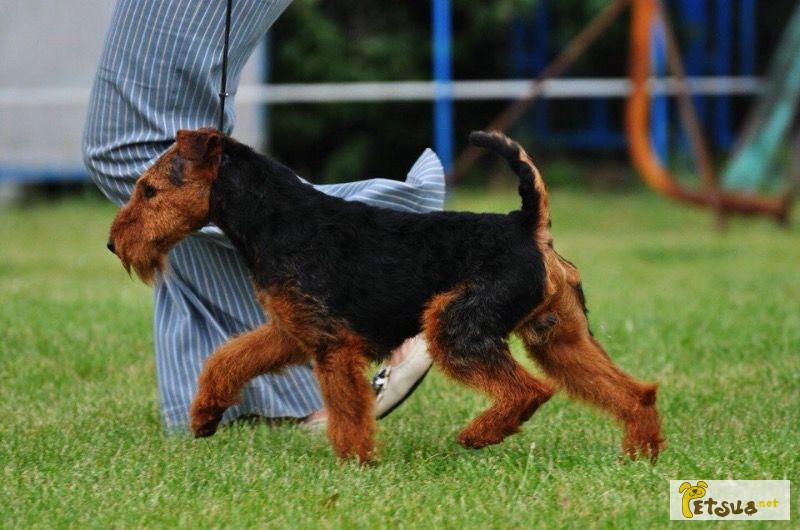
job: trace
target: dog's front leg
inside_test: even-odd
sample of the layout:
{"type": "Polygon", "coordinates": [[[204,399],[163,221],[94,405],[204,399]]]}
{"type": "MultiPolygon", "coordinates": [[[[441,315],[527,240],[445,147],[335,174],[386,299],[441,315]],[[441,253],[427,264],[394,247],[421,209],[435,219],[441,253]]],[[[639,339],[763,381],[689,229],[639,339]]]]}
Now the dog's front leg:
{"type": "Polygon", "coordinates": [[[374,444],[375,422],[373,415],[374,397],[364,372],[367,364],[365,353],[364,340],[356,334],[345,332],[323,351],[319,352],[315,369],[328,414],[327,435],[338,457],[345,459],[354,457],[361,463],[370,463],[374,457],[374,444]]]}
{"type": "Polygon", "coordinates": [[[254,330],[234,338],[224,344],[207,359],[198,381],[198,391],[190,410],[192,432],[198,437],[210,436],[214,434],[225,410],[238,401],[240,391],[245,384],[258,375],[279,370],[287,365],[305,363],[310,359],[294,340],[272,324],[266,324],[254,330]]]}

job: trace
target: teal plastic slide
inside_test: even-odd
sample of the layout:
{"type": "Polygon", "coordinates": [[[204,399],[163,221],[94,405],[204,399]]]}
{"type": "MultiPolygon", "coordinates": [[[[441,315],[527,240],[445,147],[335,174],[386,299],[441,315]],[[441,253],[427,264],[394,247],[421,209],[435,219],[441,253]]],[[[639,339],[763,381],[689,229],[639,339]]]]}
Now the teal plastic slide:
{"type": "Polygon", "coordinates": [[[769,190],[780,186],[783,181],[783,176],[778,168],[784,143],[800,103],[800,6],[798,6],[789,22],[769,69],[765,91],[754,112],[738,148],[722,172],[722,184],[725,189],[743,191],[769,190]]]}

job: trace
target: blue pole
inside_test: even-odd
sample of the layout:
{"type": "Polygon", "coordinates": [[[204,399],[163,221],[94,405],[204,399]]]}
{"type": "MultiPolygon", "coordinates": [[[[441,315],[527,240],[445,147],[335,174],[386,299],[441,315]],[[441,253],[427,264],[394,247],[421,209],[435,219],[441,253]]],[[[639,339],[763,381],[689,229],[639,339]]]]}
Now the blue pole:
{"type": "MultiPolygon", "coordinates": [[[[665,95],[654,95],[651,100],[651,136],[654,150],[663,164],[667,164],[669,152],[668,109],[668,101],[665,95]]],[[[665,28],[659,19],[651,28],[652,52],[652,75],[663,79],[667,65],[665,28]]]]}
{"type": "MultiPolygon", "coordinates": [[[[729,0],[716,0],[715,16],[716,20],[716,36],[715,41],[716,51],[713,62],[713,70],[716,75],[731,75],[731,64],[733,36],[733,8],[729,0]]],[[[733,141],[731,130],[731,100],[730,96],[725,95],[717,97],[714,101],[714,141],[717,146],[728,147],[733,141]]]]}
{"type": "MultiPolygon", "coordinates": [[[[533,26],[533,42],[531,70],[532,76],[536,76],[547,66],[548,50],[548,30],[550,26],[548,3],[543,0],[538,2],[535,14],[535,20],[533,26]]],[[[534,124],[537,138],[546,139],[552,136],[548,121],[548,116],[549,112],[546,98],[541,98],[533,110],[534,124]]]]}
{"type": "MultiPolygon", "coordinates": [[[[708,0],[682,0],[682,23],[686,30],[689,40],[685,56],[685,66],[688,76],[695,76],[704,75],[707,71],[706,62],[710,54],[709,48],[711,44],[707,42],[708,0]]],[[[704,97],[694,96],[694,103],[701,123],[707,124],[706,100],[704,97]]]]}
{"type": "Polygon", "coordinates": [[[757,44],[756,33],[756,9],[755,0],[742,0],[739,20],[740,24],[740,75],[754,75],[756,66],[756,48],[757,44]]]}
{"type": "Polygon", "coordinates": [[[450,0],[434,0],[432,4],[433,47],[433,76],[436,88],[434,107],[434,147],[446,171],[451,168],[453,160],[453,133],[452,90],[451,83],[452,77],[451,44],[451,7],[450,0]]]}

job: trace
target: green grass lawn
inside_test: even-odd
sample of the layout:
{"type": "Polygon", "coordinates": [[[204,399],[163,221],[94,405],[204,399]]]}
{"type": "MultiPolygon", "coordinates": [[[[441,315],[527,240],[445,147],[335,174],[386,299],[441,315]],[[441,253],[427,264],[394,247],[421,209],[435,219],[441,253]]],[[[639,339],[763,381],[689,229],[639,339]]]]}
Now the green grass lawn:
{"type": "MultiPolygon", "coordinates": [[[[163,434],[159,420],[154,368],[150,289],[129,278],[104,245],[114,208],[99,202],[79,200],[0,212],[0,527],[261,527],[540,528],[551,527],[652,528],[668,524],[668,479],[797,479],[800,463],[800,232],[780,229],[765,221],[735,221],[724,234],[715,233],[709,214],[679,207],[651,195],[610,195],[556,190],[552,195],[556,248],[581,268],[595,333],[619,364],[638,377],[660,382],[660,405],[669,446],[656,465],[619,460],[621,431],[607,416],[558,394],[527,423],[522,433],[483,451],[466,451],[454,442],[455,435],[486,403],[484,399],[434,373],[402,408],[379,425],[380,464],[366,468],[336,462],[326,440],[293,427],[237,426],[201,441],[163,434]]],[[[503,211],[518,207],[514,193],[459,194],[449,202],[452,209],[503,211]]],[[[799,519],[796,482],[792,512],[799,519]]],[[[767,523],[762,526],[789,528],[791,523],[767,523]]],[[[736,523],[715,523],[727,529],[736,523]]]]}

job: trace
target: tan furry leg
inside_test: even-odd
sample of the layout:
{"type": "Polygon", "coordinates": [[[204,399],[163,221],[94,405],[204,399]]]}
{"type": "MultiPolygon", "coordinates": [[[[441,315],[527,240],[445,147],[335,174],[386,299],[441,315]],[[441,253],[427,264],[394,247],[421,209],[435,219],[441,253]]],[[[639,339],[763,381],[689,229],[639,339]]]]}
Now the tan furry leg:
{"type": "MultiPolygon", "coordinates": [[[[470,423],[456,438],[461,445],[471,448],[479,448],[500,442],[507,436],[518,432],[519,426],[531,416],[537,408],[551,397],[553,390],[548,384],[533,377],[511,356],[505,337],[488,337],[483,335],[480,323],[473,326],[454,328],[463,325],[463,320],[447,318],[448,307],[463,293],[456,291],[438,295],[432,299],[423,317],[424,330],[429,343],[429,351],[434,362],[446,375],[491,397],[494,403],[470,423]]],[[[480,318],[481,314],[472,314],[473,318],[480,318]]]]}
{"type": "Polygon", "coordinates": [[[374,444],[375,422],[373,415],[374,396],[364,373],[368,362],[364,352],[363,340],[355,334],[344,333],[345,336],[336,339],[337,344],[331,346],[324,354],[320,355],[314,369],[318,379],[328,415],[327,434],[337,456],[344,459],[355,458],[361,463],[370,463],[374,457],[374,444]]]}
{"type": "Polygon", "coordinates": [[[587,333],[560,333],[557,327],[544,343],[534,329],[524,328],[518,331],[529,353],[549,375],[559,382],[572,395],[607,410],[623,423],[625,430],[623,450],[634,459],[639,453],[654,460],[665,447],[665,441],[661,434],[660,421],[655,405],[657,387],[653,384],[647,384],[639,381],[615,366],[600,344],[587,333]]]}
{"type": "Polygon", "coordinates": [[[285,334],[272,324],[266,324],[254,330],[236,337],[225,343],[208,358],[200,375],[198,383],[198,391],[190,410],[192,432],[199,437],[213,435],[224,411],[237,402],[242,387],[253,378],[264,373],[275,372],[288,365],[306,362],[309,358],[292,338],[285,334]]]}
{"type": "Polygon", "coordinates": [[[517,433],[521,424],[529,419],[537,409],[551,397],[553,389],[546,383],[533,377],[520,364],[515,361],[506,347],[503,353],[493,356],[503,359],[502,361],[493,360],[491,365],[479,365],[476,369],[465,372],[437,355],[434,360],[446,374],[458,381],[487,394],[493,401],[491,406],[471,421],[469,425],[460,432],[457,438],[458,443],[469,448],[479,448],[502,442],[505,437],[517,433]]]}

